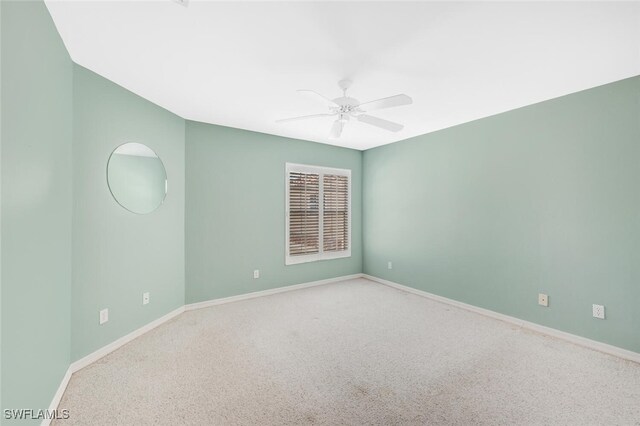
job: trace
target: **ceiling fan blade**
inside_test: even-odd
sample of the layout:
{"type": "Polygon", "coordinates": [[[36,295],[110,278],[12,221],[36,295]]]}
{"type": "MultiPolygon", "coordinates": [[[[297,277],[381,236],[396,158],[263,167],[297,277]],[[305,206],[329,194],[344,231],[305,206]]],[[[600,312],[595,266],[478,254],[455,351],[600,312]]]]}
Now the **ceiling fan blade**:
{"type": "Polygon", "coordinates": [[[299,90],[296,90],[299,92],[317,100],[320,100],[329,106],[340,106],[332,100],[312,90],[302,89],[299,90]]]}
{"type": "Polygon", "coordinates": [[[331,129],[330,135],[330,139],[338,139],[341,135],[344,125],[345,124],[343,120],[337,119],[334,123],[331,129]]]}
{"type": "Polygon", "coordinates": [[[356,117],[358,121],[384,129],[393,132],[397,132],[403,129],[404,127],[403,125],[393,122],[376,117],[364,114],[361,114],[356,117]]]}
{"type": "Polygon", "coordinates": [[[373,110],[393,107],[411,104],[413,102],[411,97],[405,94],[401,94],[368,102],[358,105],[360,109],[367,112],[373,110]]]}
{"type": "Polygon", "coordinates": [[[281,123],[300,120],[308,119],[312,118],[327,117],[337,115],[337,113],[321,113],[323,114],[318,114],[303,116],[288,118],[276,120],[276,123],[281,123]]]}

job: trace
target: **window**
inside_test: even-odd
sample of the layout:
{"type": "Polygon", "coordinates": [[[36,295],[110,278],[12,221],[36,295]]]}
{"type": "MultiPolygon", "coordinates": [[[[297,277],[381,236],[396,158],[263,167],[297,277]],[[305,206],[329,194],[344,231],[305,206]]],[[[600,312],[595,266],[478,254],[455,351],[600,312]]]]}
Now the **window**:
{"type": "Polygon", "coordinates": [[[351,171],[347,170],[286,163],[286,265],[351,256],[351,171]]]}

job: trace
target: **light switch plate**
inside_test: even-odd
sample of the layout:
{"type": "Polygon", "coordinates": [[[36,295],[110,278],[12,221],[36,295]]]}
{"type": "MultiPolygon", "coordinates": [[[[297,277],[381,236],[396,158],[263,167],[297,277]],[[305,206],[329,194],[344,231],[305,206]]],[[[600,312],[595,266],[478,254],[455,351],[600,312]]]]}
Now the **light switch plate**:
{"type": "Polygon", "coordinates": [[[149,292],[145,292],[144,294],[143,292],[142,304],[145,305],[149,303],[150,299],[150,294],[149,292]]]}

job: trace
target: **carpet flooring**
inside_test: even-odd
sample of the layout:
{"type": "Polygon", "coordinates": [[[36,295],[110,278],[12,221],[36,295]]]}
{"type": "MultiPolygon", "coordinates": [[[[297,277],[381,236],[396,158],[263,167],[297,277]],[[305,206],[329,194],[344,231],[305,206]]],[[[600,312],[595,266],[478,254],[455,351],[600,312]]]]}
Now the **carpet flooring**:
{"type": "Polygon", "coordinates": [[[59,407],[70,411],[70,418],[55,425],[475,425],[640,425],[640,364],[626,361],[363,279],[357,279],[186,312],[73,375],[59,407]]]}

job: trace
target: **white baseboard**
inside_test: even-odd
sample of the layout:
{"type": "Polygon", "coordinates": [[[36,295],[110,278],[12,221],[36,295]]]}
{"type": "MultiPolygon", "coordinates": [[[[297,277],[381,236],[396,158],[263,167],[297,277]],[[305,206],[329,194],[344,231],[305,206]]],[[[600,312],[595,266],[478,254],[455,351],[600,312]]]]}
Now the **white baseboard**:
{"type": "MultiPolygon", "coordinates": [[[[70,380],[72,373],[71,368],[68,368],[53,398],[49,407],[49,413],[53,412],[57,409],[59,404],[66,389],[70,380]]],[[[41,422],[41,426],[47,426],[51,423],[51,419],[45,419],[41,422]]]]}
{"type": "MultiPolygon", "coordinates": [[[[54,396],[50,405],[49,410],[56,410],[71,378],[72,374],[89,365],[142,335],[179,315],[187,310],[193,310],[228,303],[260,297],[284,292],[291,291],[363,277],[364,274],[355,274],[299,284],[275,288],[241,295],[184,305],[130,333],[101,348],[86,356],[74,362],[70,365],[61,382],[59,387],[54,396]]],[[[47,426],[50,424],[50,420],[46,419],[40,425],[47,426]]]]}
{"type": "Polygon", "coordinates": [[[640,363],[640,353],[635,352],[615,346],[593,340],[566,332],[520,319],[507,315],[440,296],[370,275],[363,274],[364,278],[401,290],[427,298],[442,303],[453,306],[499,320],[507,322],[523,328],[561,339],[581,346],[611,355],[624,359],[640,363]]]}
{"type": "Polygon", "coordinates": [[[69,368],[73,373],[87,366],[114,351],[138,337],[166,322],[184,312],[184,305],[178,308],[120,338],[105,346],[82,358],[72,363],[69,368]]]}
{"type": "Polygon", "coordinates": [[[185,305],[185,310],[188,311],[228,303],[255,298],[291,291],[348,280],[357,278],[361,278],[365,275],[358,273],[360,274],[355,274],[316,281],[293,285],[280,287],[266,290],[248,293],[240,295],[194,303],[185,305]]]}

